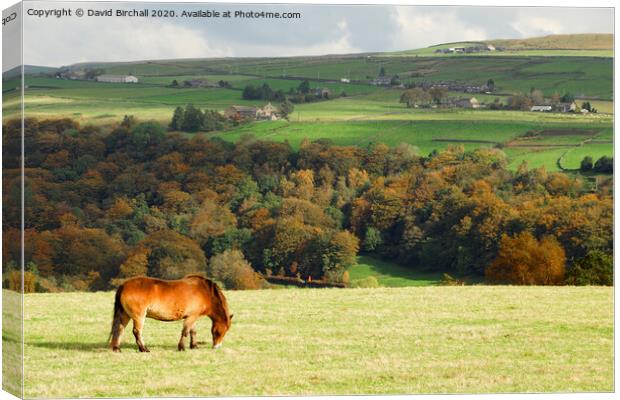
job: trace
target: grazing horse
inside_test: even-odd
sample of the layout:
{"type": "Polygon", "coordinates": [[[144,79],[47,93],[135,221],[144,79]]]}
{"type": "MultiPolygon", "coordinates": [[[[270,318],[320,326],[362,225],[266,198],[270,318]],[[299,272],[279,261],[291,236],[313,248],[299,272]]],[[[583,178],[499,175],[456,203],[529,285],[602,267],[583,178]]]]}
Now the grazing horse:
{"type": "Polygon", "coordinates": [[[146,317],[162,321],[171,321],[184,320],[181,336],[178,346],[179,351],[185,350],[185,339],[190,333],[190,348],[197,349],[196,332],[196,322],[199,317],[206,315],[212,319],[212,330],[213,348],[219,348],[226,333],[230,328],[233,315],[229,314],[226,299],[218,285],[208,279],[198,275],[189,275],[181,279],[169,281],[145,277],[138,277],[127,280],[116,291],[114,310],[111,332],[111,346],[113,351],[120,351],[120,342],[121,336],[130,319],[133,320],[133,332],[139,352],[149,352],[142,339],[142,331],[146,317]]]}

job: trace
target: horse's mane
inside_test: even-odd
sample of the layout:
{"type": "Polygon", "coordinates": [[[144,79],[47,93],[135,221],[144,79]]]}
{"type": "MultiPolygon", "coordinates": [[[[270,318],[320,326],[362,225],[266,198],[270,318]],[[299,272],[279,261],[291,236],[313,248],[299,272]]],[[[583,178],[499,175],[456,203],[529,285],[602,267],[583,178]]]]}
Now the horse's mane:
{"type": "Polygon", "coordinates": [[[216,311],[223,311],[223,315],[219,315],[228,323],[230,322],[229,319],[230,318],[229,314],[227,301],[222,291],[218,285],[210,279],[198,274],[192,274],[185,277],[186,278],[197,278],[201,279],[207,288],[215,299],[220,302],[222,310],[213,310],[216,311]]]}

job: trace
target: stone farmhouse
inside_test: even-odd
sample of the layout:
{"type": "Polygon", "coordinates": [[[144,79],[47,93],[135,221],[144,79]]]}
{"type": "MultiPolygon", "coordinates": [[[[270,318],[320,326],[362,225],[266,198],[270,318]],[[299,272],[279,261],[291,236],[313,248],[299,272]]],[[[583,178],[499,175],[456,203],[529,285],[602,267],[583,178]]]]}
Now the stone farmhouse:
{"type": "Polygon", "coordinates": [[[269,102],[269,103],[262,107],[263,108],[258,108],[257,111],[256,119],[261,120],[277,120],[278,118],[278,109],[275,107],[269,102]]]}
{"type": "Polygon", "coordinates": [[[224,111],[224,116],[227,118],[237,120],[249,119],[256,120],[278,120],[278,109],[269,103],[262,107],[244,106],[235,105],[231,106],[224,111]]]}

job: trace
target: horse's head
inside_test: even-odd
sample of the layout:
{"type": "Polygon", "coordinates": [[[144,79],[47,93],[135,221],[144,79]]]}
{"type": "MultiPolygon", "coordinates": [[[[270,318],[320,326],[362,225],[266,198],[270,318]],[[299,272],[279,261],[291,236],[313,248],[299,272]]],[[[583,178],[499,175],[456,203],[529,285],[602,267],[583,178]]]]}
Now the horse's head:
{"type": "Polygon", "coordinates": [[[231,326],[232,322],[233,314],[228,315],[226,319],[222,318],[213,320],[212,329],[211,327],[213,342],[213,348],[217,349],[221,347],[224,337],[231,326]]]}

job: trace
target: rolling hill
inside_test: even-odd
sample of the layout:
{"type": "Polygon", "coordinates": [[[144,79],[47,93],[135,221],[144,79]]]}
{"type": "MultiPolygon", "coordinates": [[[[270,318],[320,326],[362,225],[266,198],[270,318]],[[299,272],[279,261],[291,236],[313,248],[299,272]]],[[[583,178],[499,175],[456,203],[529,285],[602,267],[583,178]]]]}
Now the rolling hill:
{"type": "Polygon", "coordinates": [[[488,44],[492,44],[497,47],[502,47],[508,50],[555,50],[559,49],[574,50],[613,50],[613,34],[565,34],[563,35],[552,35],[523,39],[509,39],[484,41],[488,44]]]}
{"type": "MultiPolygon", "coordinates": [[[[585,153],[598,156],[614,153],[611,143],[613,100],[613,59],[600,54],[610,54],[611,35],[588,34],[584,35],[560,35],[519,40],[479,42],[447,43],[402,53],[352,54],[303,57],[186,59],[74,64],[62,70],[97,68],[108,74],[132,74],[139,77],[140,83],[130,85],[54,78],[39,67],[27,67],[25,100],[28,115],[43,118],[69,117],[86,124],[104,125],[117,123],[128,113],[142,120],[153,119],[167,125],[175,107],[191,104],[201,108],[221,111],[232,105],[261,106],[265,101],[242,99],[242,91],[248,85],[261,86],[266,83],[274,90],[295,91],[303,80],[309,80],[311,88],[330,89],[332,99],[325,101],[297,104],[290,121],[255,122],[230,130],[211,134],[233,142],[246,133],[267,140],[287,140],[295,147],[303,139],[329,138],[339,145],[366,145],[377,142],[395,146],[402,142],[414,144],[422,154],[454,144],[463,144],[467,149],[502,145],[514,169],[525,159],[533,166],[545,165],[550,170],[558,170],[558,159],[562,157],[564,167],[574,168],[585,153]],[[464,85],[481,85],[492,78],[496,90],[491,94],[475,93],[477,100],[488,104],[496,100],[505,103],[510,95],[536,88],[546,96],[569,93],[582,102],[589,101],[599,110],[599,114],[583,116],[554,113],[544,114],[515,111],[407,109],[399,100],[403,88],[370,85],[382,68],[389,77],[397,75],[404,85],[434,82],[453,82],[464,85]],[[596,141],[605,141],[576,149],[586,138],[572,144],[576,151],[570,151],[558,137],[525,149],[518,140],[529,132],[557,128],[578,129],[599,132],[596,141]],[[442,48],[483,46],[487,43],[504,46],[506,50],[464,54],[435,52],[442,48]],[[211,83],[226,81],[226,87],[170,87],[173,80],[181,82],[200,78],[211,83]]],[[[20,99],[17,92],[7,90],[19,86],[18,79],[8,80],[4,77],[3,118],[13,118],[21,112],[20,99]]],[[[473,96],[469,93],[453,91],[449,95],[453,97],[473,96]]]]}

